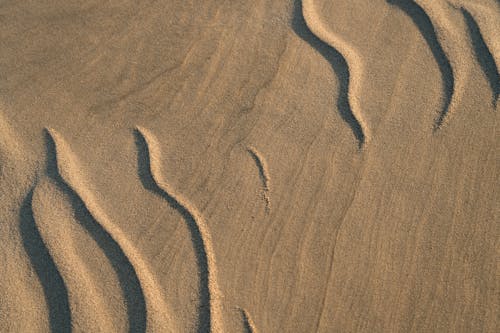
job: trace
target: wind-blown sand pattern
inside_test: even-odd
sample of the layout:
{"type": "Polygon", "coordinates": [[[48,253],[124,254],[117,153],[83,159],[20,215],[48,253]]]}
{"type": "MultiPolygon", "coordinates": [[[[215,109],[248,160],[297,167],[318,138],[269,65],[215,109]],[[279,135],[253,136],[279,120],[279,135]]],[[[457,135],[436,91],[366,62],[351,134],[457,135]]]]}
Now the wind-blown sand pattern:
{"type": "Polygon", "coordinates": [[[479,29],[483,39],[492,55],[496,64],[497,72],[500,65],[500,42],[498,42],[498,16],[500,9],[499,1],[492,0],[488,0],[480,2],[471,0],[450,0],[450,3],[454,6],[463,10],[475,20],[475,24],[480,25],[479,29]]]}
{"type": "Polygon", "coordinates": [[[146,144],[147,156],[147,165],[152,179],[169,204],[176,208],[183,217],[188,225],[197,255],[200,272],[200,320],[198,329],[201,331],[218,332],[224,332],[221,298],[222,297],[217,280],[217,269],[215,257],[210,231],[200,212],[184,198],[173,189],[162,175],[161,153],[159,144],[154,136],[147,130],[141,127],[137,127],[136,131],[143,139],[146,144]]]}
{"type": "Polygon", "coordinates": [[[458,108],[458,104],[460,103],[466,88],[471,66],[472,57],[472,53],[464,36],[463,29],[450,18],[450,13],[453,9],[446,0],[442,1],[414,0],[426,12],[434,26],[436,33],[451,66],[453,79],[451,100],[445,102],[445,108],[436,119],[435,125],[435,129],[439,129],[454,111],[458,108]]]}
{"type": "MultiPolygon", "coordinates": [[[[97,284],[91,277],[90,273],[82,262],[78,253],[74,251],[68,228],[62,221],[71,222],[71,211],[55,200],[60,195],[55,185],[50,183],[47,179],[43,179],[35,188],[33,195],[33,214],[37,229],[40,234],[64,281],[64,285],[59,287],[67,291],[70,307],[71,315],[64,309],[57,316],[66,316],[66,323],[59,329],[68,330],[67,323],[71,322],[72,330],[84,332],[94,330],[101,332],[108,332],[114,329],[103,297],[96,288],[97,284]],[[53,221],[60,221],[54,229],[53,221]],[[43,200],[49,196],[52,200],[43,200]],[[48,210],[45,206],[54,207],[48,210]]],[[[60,310],[56,308],[52,311],[60,310]]],[[[51,286],[56,288],[59,286],[51,286]]]]}
{"type": "MultiPolygon", "coordinates": [[[[48,129],[47,131],[54,143],[57,154],[57,171],[66,184],[81,198],[85,207],[101,226],[106,233],[112,237],[113,241],[117,243],[127,258],[132,264],[141,284],[142,289],[144,290],[145,300],[147,308],[147,326],[152,331],[174,331],[175,323],[168,313],[168,306],[164,299],[163,293],[140,254],[121,231],[114,225],[106,214],[98,205],[97,200],[92,193],[86,187],[78,161],[71,151],[70,147],[66,143],[54,130],[48,129]]],[[[98,325],[93,327],[102,327],[103,331],[108,331],[104,325],[98,325]]],[[[93,307],[94,312],[100,306],[93,307]]]]}
{"type": "Polygon", "coordinates": [[[440,333],[499,332],[500,323],[498,252],[500,245],[499,139],[500,2],[496,0],[270,0],[52,1],[3,1],[0,10],[0,332],[181,332],[293,332],[421,332],[440,333]]]}
{"type": "MultiPolygon", "coordinates": [[[[480,63],[484,73],[488,79],[492,90],[492,106],[496,108],[500,92],[500,76],[498,70],[500,62],[500,42],[498,42],[498,36],[494,35],[498,32],[499,21],[493,22],[490,18],[493,16],[486,14],[488,10],[495,11],[495,6],[488,7],[475,4],[465,0],[460,6],[465,17],[469,32],[478,62],[480,63]],[[473,17],[478,17],[483,20],[478,21],[473,17]],[[482,29],[477,23],[481,21],[482,29]]],[[[496,7],[497,12],[500,11],[500,5],[496,7]]]]}
{"type": "Polygon", "coordinates": [[[67,287],[50,253],[41,236],[33,216],[32,200],[33,196],[33,190],[31,190],[23,203],[20,214],[21,218],[20,230],[23,238],[23,242],[26,252],[30,259],[32,265],[43,287],[49,314],[49,322],[51,331],[58,332],[71,332],[72,324],[71,312],[67,287]]]}
{"type": "Polygon", "coordinates": [[[361,93],[361,89],[364,71],[363,66],[363,61],[355,49],[346,41],[328,29],[322,22],[321,17],[317,10],[314,0],[302,0],[302,10],[305,21],[311,31],[321,40],[339,51],[346,60],[349,67],[349,71],[350,77],[348,95],[350,108],[353,115],[362,131],[360,137],[358,138],[360,146],[366,143],[370,140],[370,135],[368,125],[364,119],[359,101],[359,96],[361,93]]]}

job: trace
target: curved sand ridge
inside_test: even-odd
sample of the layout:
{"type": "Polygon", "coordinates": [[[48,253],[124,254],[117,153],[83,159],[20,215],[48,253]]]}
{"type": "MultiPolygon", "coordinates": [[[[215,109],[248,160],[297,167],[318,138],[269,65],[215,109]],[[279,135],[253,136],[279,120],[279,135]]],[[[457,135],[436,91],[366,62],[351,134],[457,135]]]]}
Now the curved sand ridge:
{"type": "Polygon", "coordinates": [[[201,283],[200,288],[209,294],[205,295],[201,291],[201,302],[200,311],[204,311],[204,307],[208,307],[207,320],[200,316],[200,320],[204,320],[209,321],[206,323],[200,322],[199,330],[203,331],[208,330],[212,332],[224,332],[223,325],[222,305],[221,300],[222,295],[219,289],[217,278],[217,270],[214,250],[209,228],[200,212],[181,195],[176,192],[162,174],[161,155],[160,145],[152,133],[141,127],[136,127],[136,131],[141,135],[147,146],[148,159],[150,171],[153,180],[162,192],[162,197],[181,213],[188,224],[198,257],[198,263],[200,266],[200,277],[201,283]]]}
{"type": "Polygon", "coordinates": [[[247,150],[251,156],[255,163],[257,167],[259,172],[259,176],[261,179],[263,186],[263,197],[265,202],[266,208],[266,212],[269,213],[270,209],[270,198],[269,194],[270,190],[270,178],[267,164],[265,160],[258,150],[253,147],[248,147],[247,150]]]}
{"type": "Polygon", "coordinates": [[[126,257],[130,262],[136,273],[144,292],[147,311],[147,324],[148,330],[155,332],[176,332],[174,323],[171,316],[168,312],[168,307],[164,300],[162,289],[159,285],[140,254],[126,236],[111,220],[98,204],[98,200],[94,195],[87,187],[79,165],[78,160],[71,150],[71,149],[58,133],[51,129],[47,129],[48,133],[53,140],[56,148],[57,156],[57,171],[63,180],[81,199],[85,207],[100,225],[121,248],[126,257]]]}
{"type": "Polygon", "coordinates": [[[498,37],[498,31],[500,23],[498,18],[500,14],[500,3],[494,0],[490,1],[492,5],[481,4],[474,0],[449,0],[455,7],[459,7],[466,10],[468,12],[475,18],[477,23],[480,27],[484,40],[488,47],[495,61],[497,68],[500,68],[500,40],[498,37]]]}
{"type": "Polygon", "coordinates": [[[438,39],[451,66],[452,77],[443,79],[452,81],[449,101],[445,101],[445,106],[435,121],[434,128],[436,130],[440,129],[457,108],[461,101],[462,97],[465,92],[472,65],[472,56],[467,39],[459,28],[449,17],[447,11],[453,9],[448,3],[434,0],[414,0],[415,3],[422,8],[432,23],[438,39]]]}
{"type": "Polygon", "coordinates": [[[316,10],[314,0],[303,0],[302,5],[303,17],[308,27],[320,40],[334,48],[344,57],[348,65],[350,78],[348,92],[348,99],[353,116],[358,123],[365,141],[360,142],[360,148],[364,143],[368,143],[371,138],[371,134],[362,113],[359,98],[361,94],[361,87],[364,70],[363,61],[355,49],[342,38],[331,31],[323,24],[316,10]]]}
{"type": "Polygon", "coordinates": [[[72,219],[70,210],[58,201],[61,191],[45,176],[35,187],[32,200],[32,209],[36,227],[63,280],[63,288],[67,290],[70,309],[69,319],[65,321],[71,322],[71,327],[80,331],[89,331],[110,332],[114,329],[110,319],[110,314],[105,305],[104,296],[97,289],[91,273],[75,251],[70,233],[65,232],[72,227],[68,224],[72,219]],[[57,221],[56,227],[53,222],[57,221]]]}
{"type": "Polygon", "coordinates": [[[476,48],[476,55],[489,81],[492,91],[492,103],[494,108],[496,108],[500,91],[500,78],[498,70],[500,67],[500,40],[498,36],[498,30],[500,26],[500,21],[498,18],[500,15],[500,5],[493,3],[489,6],[468,0],[452,1],[454,6],[461,9],[466,19],[471,37],[476,48]]]}

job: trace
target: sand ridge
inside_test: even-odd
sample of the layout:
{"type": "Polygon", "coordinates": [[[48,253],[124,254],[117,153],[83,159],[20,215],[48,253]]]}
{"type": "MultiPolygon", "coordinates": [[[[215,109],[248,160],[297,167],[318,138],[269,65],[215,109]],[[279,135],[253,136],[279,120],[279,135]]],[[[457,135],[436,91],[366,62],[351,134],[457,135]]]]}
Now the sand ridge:
{"type": "Polygon", "coordinates": [[[90,190],[86,189],[86,183],[81,174],[76,157],[72,153],[70,148],[57,132],[49,128],[47,132],[55,146],[56,152],[57,169],[63,179],[66,183],[82,200],[92,216],[94,216],[105,232],[109,234],[120,247],[129,261],[131,262],[138,277],[145,295],[145,299],[147,307],[148,325],[154,331],[175,331],[175,323],[172,319],[168,311],[168,306],[163,295],[162,289],[157,286],[156,279],[149,270],[147,263],[143,260],[140,254],[136,252],[135,248],[128,240],[125,234],[112,223],[110,219],[102,209],[98,206],[98,202],[90,190]]]}

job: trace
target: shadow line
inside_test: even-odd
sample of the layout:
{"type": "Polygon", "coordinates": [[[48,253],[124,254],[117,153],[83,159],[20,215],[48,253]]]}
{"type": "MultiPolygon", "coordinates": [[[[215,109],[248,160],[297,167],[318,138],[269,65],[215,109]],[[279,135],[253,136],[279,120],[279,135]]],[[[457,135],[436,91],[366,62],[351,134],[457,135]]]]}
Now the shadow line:
{"type": "Polygon", "coordinates": [[[466,9],[462,8],[462,12],[464,16],[467,25],[474,49],[475,54],[478,61],[489,82],[493,96],[492,104],[496,108],[497,103],[500,90],[500,78],[495,61],[491,53],[482,36],[479,26],[472,16],[466,9]]]}
{"type": "Polygon", "coordinates": [[[323,56],[330,64],[339,81],[339,94],[337,102],[337,107],[341,117],[350,127],[357,141],[360,149],[365,141],[365,136],[360,124],[353,114],[348,100],[349,80],[350,77],[348,65],[343,56],[334,48],[320,40],[317,36],[312,33],[305,22],[302,12],[302,0],[295,0],[294,3],[292,23],[292,28],[296,35],[306,42],[323,56]]]}
{"type": "Polygon", "coordinates": [[[134,129],[135,142],[137,147],[137,154],[138,174],[141,182],[144,188],[163,199],[183,217],[190,232],[191,240],[194,247],[199,273],[199,287],[200,299],[197,332],[211,332],[211,310],[210,298],[208,258],[205,243],[201,232],[195,218],[186,207],[182,205],[179,201],[160,187],[156,182],[151,172],[150,157],[149,149],[146,141],[142,134],[136,129],[134,129]]]}
{"type": "Polygon", "coordinates": [[[398,7],[409,16],[421,33],[429,47],[438,66],[441,73],[444,97],[444,101],[442,109],[435,122],[434,126],[434,130],[439,129],[443,123],[449,110],[454,91],[455,82],[454,81],[453,70],[450,62],[439,42],[433,25],[427,13],[417,4],[412,0],[385,0],[390,4],[394,5],[398,7]]]}
{"type": "Polygon", "coordinates": [[[254,328],[248,313],[247,312],[247,311],[241,308],[239,309],[243,320],[243,325],[246,333],[256,333],[256,331],[254,328]]]}
{"type": "Polygon", "coordinates": [[[62,333],[71,332],[72,325],[71,320],[71,312],[67,287],[56,265],[43,241],[35,222],[32,209],[33,188],[31,190],[23,201],[20,211],[20,231],[24,248],[35,271],[42,286],[49,313],[49,323],[51,332],[56,333],[62,333]]]}
{"type": "Polygon", "coordinates": [[[58,171],[57,160],[57,154],[54,140],[47,131],[46,133],[47,159],[47,174],[70,199],[75,218],[82,227],[83,227],[99,246],[111,264],[118,277],[119,281],[125,300],[129,325],[129,332],[134,333],[146,332],[147,318],[146,302],[139,279],[133,266],[119,245],[91,214],[86,207],[85,204],[73,189],[63,180],[58,171]]]}

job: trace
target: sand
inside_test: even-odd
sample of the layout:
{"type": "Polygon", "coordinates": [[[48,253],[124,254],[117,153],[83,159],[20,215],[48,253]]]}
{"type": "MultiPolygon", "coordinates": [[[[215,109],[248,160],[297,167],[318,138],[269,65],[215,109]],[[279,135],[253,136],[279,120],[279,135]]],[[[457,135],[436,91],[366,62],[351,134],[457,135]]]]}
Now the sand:
{"type": "Polygon", "coordinates": [[[500,86],[500,3],[495,0],[359,0],[153,1],[6,1],[0,5],[0,332],[498,332],[500,328],[500,227],[498,105],[500,86]]]}

